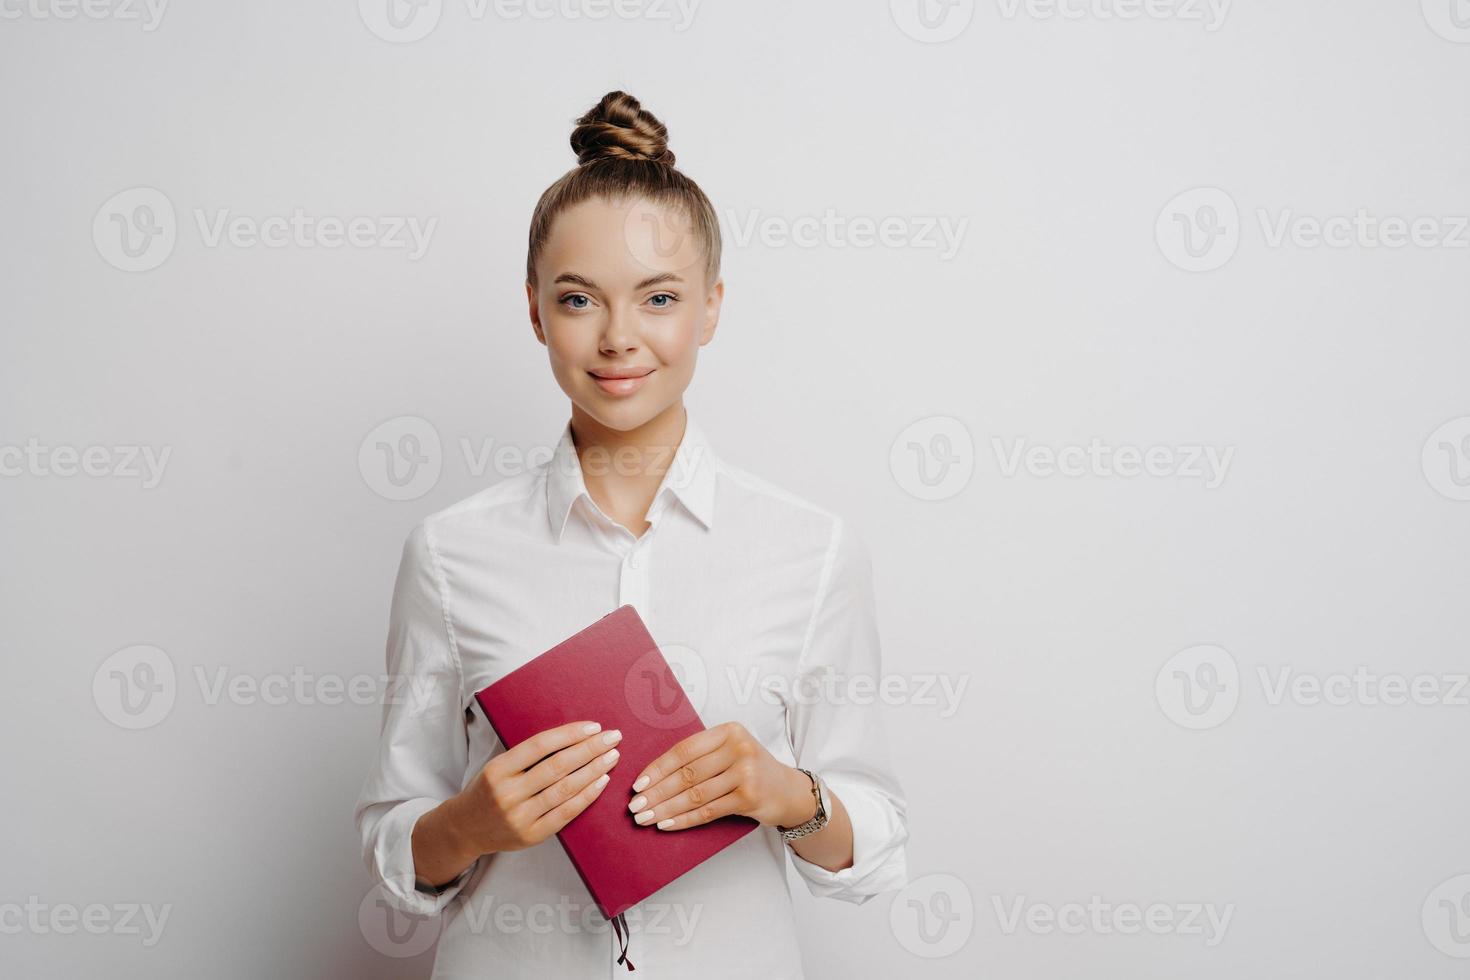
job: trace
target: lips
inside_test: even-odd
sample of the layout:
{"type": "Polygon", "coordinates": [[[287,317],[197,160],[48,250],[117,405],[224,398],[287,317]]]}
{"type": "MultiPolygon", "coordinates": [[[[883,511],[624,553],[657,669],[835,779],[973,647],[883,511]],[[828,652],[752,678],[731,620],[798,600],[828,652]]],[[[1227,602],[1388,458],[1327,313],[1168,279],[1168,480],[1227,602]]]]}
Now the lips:
{"type": "Polygon", "coordinates": [[[646,368],[643,369],[601,369],[588,372],[600,389],[606,393],[615,396],[624,396],[633,394],[646,383],[646,379],[653,373],[654,369],[646,368]]]}
{"type": "Polygon", "coordinates": [[[611,380],[618,380],[643,377],[652,372],[654,368],[630,368],[628,369],[595,369],[589,372],[595,377],[611,380]]]}

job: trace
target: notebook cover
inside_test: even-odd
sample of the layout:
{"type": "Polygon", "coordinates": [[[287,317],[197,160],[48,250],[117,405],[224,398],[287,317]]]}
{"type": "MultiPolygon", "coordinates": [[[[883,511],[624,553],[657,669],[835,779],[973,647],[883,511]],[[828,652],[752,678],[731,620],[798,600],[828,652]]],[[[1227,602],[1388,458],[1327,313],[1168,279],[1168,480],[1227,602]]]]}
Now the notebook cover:
{"type": "Polygon", "coordinates": [[[476,693],[475,698],[507,750],[540,731],[581,719],[600,721],[603,730],[620,729],[619,757],[600,796],[556,834],[604,917],[611,919],[760,826],[756,819],[732,813],[700,826],[671,831],[637,824],[627,806],[633,797],[630,786],[643,768],[678,742],[705,727],[634,607],[627,603],[476,693]]]}

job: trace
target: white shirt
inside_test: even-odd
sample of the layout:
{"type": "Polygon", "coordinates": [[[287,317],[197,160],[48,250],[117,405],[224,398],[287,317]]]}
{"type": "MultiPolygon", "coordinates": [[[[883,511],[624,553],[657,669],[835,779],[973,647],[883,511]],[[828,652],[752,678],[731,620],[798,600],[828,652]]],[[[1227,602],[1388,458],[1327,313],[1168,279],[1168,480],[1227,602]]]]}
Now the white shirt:
{"type": "MultiPolygon", "coordinates": [[[[858,904],[906,884],[906,802],[890,761],[877,697],[851,696],[880,689],[880,653],[867,547],[841,518],[718,459],[690,414],[685,433],[646,516],[649,528],[640,538],[605,515],[588,494],[567,423],[551,458],[427,518],[407,536],[393,596],[386,656],[388,674],[411,693],[385,699],[378,756],[362,787],[354,815],[384,917],[439,914],[434,978],[608,978],[626,973],[614,960],[619,944],[556,838],[522,850],[483,855],[450,888],[436,895],[416,888],[410,835],[418,817],[460,791],[503,747],[474,701],[474,693],[626,602],[635,606],[708,728],[731,719],[743,723],[780,762],[816,771],[844,803],[854,828],[853,865],[835,874],[803,859],[769,825],[760,827],[626,912],[636,978],[800,978],[802,971],[784,863],[790,860],[812,893],[858,904]]],[[[376,927],[395,937],[407,936],[407,920],[376,927]]]]}

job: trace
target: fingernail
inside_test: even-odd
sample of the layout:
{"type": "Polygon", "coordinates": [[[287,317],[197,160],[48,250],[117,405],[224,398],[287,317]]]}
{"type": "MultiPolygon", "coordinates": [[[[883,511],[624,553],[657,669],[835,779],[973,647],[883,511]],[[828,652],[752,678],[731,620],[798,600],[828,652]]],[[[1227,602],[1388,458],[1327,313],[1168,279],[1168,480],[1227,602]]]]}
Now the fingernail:
{"type": "Polygon", "coordinates": [[[635,821],[640,824],[646,824],[653,819],[653,811],[649,810],[638,814],[635,817],[635,821]]]}
{"type": "Polygon", "coordinates": [[[620,730],[615,729],[609,731],[604,734],[602,739],[604,743],[610,745],[614,744],[620,740],[621,736],[620,730]]]}
{"type": "Polygon", "coordinates": [[[635,782],[632,787],[633,792],[638,792],[646,788],[649,782],[649,777],[646,775],[641,775],[635,782]]]}
{"type": "Polygon", "coordinates": [[[639,796],[630,802],[629,807],[630,811],[636,813],[646,805],[646,798],[643,796],[639,796]]]}
{"type": "Polygon", "coordinates": [[[610,764],[618,758],[619,754],[618,749],[612,749],[602,755],[600,760],[604,763],[610,764]]]}
{"type": "Polygon", "coordinates": [[[585,735],[589,735],[594,734],[601,729],[600,723],[592,722],[583,726],[583,731],[585,735]]]}
{"type": "Polygon", "coordinates": [[[595,788],[600,789],[608,783],[609,779],[609,775],[605,774],[596,779],[593,785],[595,788]]]}
{"type": "Polygon", "coordinates": [[[660,829],[668,829],[672,826],[674,822],[673,818],[666,818],[658,823],[657,826],[660,829]]]}

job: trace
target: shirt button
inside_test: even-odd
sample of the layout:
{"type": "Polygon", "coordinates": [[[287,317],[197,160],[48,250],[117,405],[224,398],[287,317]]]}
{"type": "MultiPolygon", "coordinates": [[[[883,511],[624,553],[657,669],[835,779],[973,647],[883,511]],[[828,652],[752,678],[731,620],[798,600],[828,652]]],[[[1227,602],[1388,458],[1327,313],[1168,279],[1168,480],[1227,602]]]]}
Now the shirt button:
{"type": "Polygon", "coordinates": [[[636,553],[631,554],[628,560],[630,567],[637,569],[641,567],[641,559],[639,554],[635,552],[636,553]]]}

